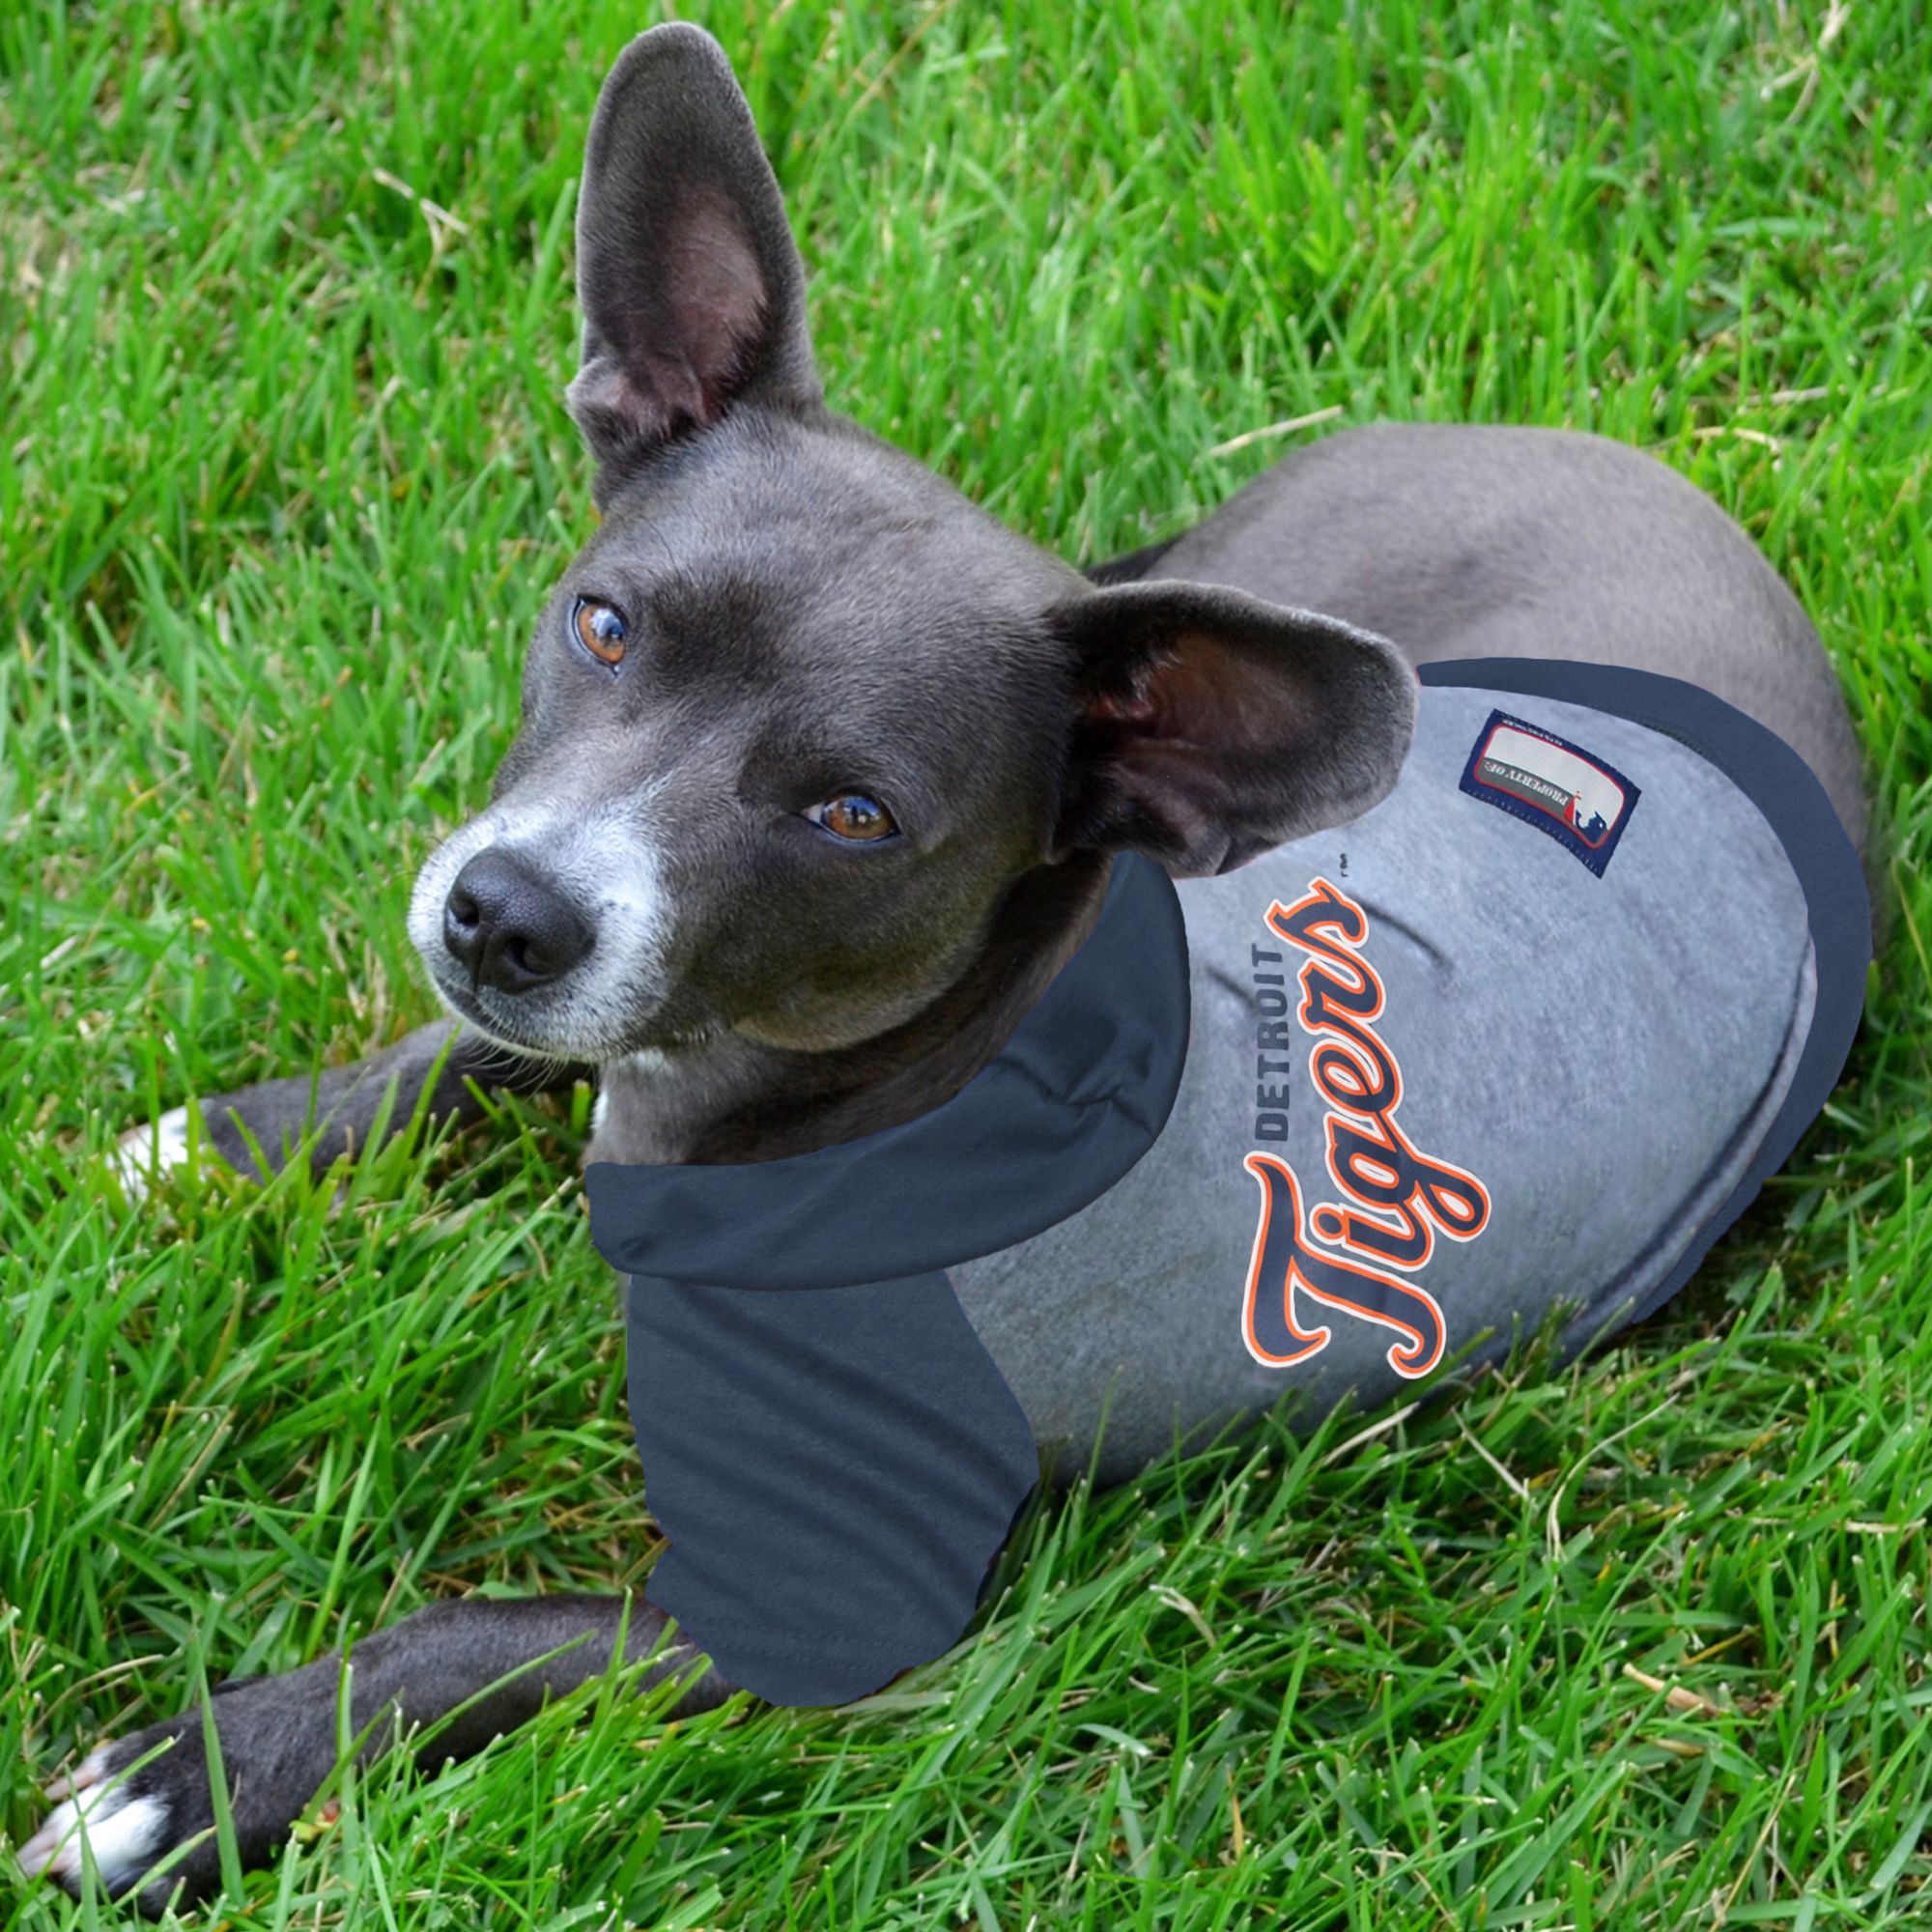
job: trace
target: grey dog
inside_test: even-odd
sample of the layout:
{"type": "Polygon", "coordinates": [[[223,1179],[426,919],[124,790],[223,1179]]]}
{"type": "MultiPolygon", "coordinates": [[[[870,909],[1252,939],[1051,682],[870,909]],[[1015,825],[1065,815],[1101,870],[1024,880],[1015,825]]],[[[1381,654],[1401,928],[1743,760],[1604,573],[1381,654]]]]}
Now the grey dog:
{"type": "MultiPolygon", "coordinates": [[[[590,131],[578,217],[582,361],[567,399],[593,459],[602,523],[538,617],[523,681],[523,726],[484,809],[429,859],[414,890],[409,930],[451,1016],[352,1066],[204,1100],[207,1145],[245,1169],[249,1139],[280,1159],[311,1130],[318,1168],[367,1142],[386,1102],[471,1121],[482,1090],[539,1091],[597,1079],[593,1162],[709,1163],[775,1160],[891,1128],[958,1093],[996,1054],[1095,924],[1115,854],[1138,850],[1180,881],[1213,876],[1285,838],[1354,819],[1390,787],[1408,741],[1414,678],[1389,677],[1344,704],[1327,647],[1342,631],[1393,641],[1406,668],[1463,658],[1569,658],[1689,679],[1767,726],[1804,756],[1861,851],[1867,832],[1861,753],[1816,630],[1750,541],[1704,496],[1648,456],[1586,435],[1511,427],[1364,426],[1301,448],[1180,538],[1082,575],[978,509],[929,469],[825,408],[809,340],[801,263],[748,108],[718,44],[692,26],[664,25],[633,42],[607,78],[590,131]],[[1111,653],[1148,720],[1179,724],[1124,783],[1093,726],[1124,711],[1083,698],[1082,669],[1111,653]]],[[[690,1679],[680,1709],[708,1708],[731,1690],[645,1601],[559,1596],[435,1604],[356,1643],[352,1719],[429,1724],[474,1699],[422,1755],[426,1763],[469,1754],[622,1656],[690,1679]]],[[[60,1803],[21,1861],[78,1889],[77,1812],[109,1889],[153,1910],[179,1885],[196,1898],[219,1883],[199,1714],[106,1744],[49,1790],[60,1803]],[[141,1874],[200,1833],[166,1879],[141,1874]],[[174,1746],[129,1778],[116,1774],[167,1738],[174,1746]]],[[[244,1861],[270,1859],[334,1763],[338,1655],[285,1674],[226,1683],[213,1703],[244,1861]]],[[[1022,1329],[990,1301],[972,1312],[1031,1415],[1098,1417],[1094,1392],[1063,1385],[1080,1359],[1055,1343],[1049,1296],[1022,1329]]],[[[181,1156],[184,1111],[134,1136],[128,1159],[145,1171],[181,1156]]],[[[1113,1408],[1125,1444],[1152,1444],[1175,1418],[1133,1408],[1113,1408]]],[[[1081,1419],[1060,1431],[1078,1468],[1097,1445],[1081,1419]]],[[[1099,1467],[1128,1476],[1141,1447],[1099,1467]]]]}

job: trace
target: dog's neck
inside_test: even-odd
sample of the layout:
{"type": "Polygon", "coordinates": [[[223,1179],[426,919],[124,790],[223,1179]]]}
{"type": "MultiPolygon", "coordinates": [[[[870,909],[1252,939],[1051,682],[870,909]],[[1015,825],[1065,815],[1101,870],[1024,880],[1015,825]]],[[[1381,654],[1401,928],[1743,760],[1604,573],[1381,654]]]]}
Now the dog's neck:
{"type": "Polygon", "coordinates": [[[596,1127],[585,1160],[647,1164],[746,1162],[782,1158],[867,1135],[922,1115],[956,1094],[1003,1046],[1097,923],[1111,874],[1111,856],[1085,852],[1060,864],[1037,867],[1014,882],[991,923],[986,943],[966,972],[922,1012],[886,1034],[837,1051],[815,1054],[770,1047],[734,1037],[683,1050],[641,1052],[602,1067],[596,1127]]]}

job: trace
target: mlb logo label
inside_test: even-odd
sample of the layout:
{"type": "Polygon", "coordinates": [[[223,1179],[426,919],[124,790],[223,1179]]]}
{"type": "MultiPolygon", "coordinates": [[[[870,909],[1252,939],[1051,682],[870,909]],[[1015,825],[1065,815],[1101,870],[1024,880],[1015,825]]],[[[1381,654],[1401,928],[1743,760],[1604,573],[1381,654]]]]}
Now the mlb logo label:
{"type": "Polygon", "coordinates": [[[1641,794],[1621,772],[1555,734],[1495,709],[1480,732],[1462,776],[1460,789],[1543,830],[1568,848],[1601,878],[1641,794]]]}

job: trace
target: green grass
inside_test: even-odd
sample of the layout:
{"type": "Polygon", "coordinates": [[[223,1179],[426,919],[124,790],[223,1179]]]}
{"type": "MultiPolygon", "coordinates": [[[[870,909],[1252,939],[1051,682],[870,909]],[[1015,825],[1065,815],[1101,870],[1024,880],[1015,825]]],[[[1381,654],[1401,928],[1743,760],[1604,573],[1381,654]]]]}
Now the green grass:
{"type": "MultiPolygon", "coordinates": [[[[926,1928],[1885,1927],[1932,1912],[1932,1696],[1926,1618],[1932,1457],[1932,1141],[1928,467],[1932,469],[1932,26],[1922,6],[1456,4],[1019,3],[696,7],[737,61],[799,226],[831,395],[1025,530],[1083,560],[1174,530],[1306,438],[1377,416],[1570,424],[1656,450],[1740,518],[1809,608],[1843,676],[1878,782],[1900,903],[1848,1080],[1783,1177],[1662,1319],[1560,1378],[1505,1378],[1350,1445],[1359,1421],[1299,1444],[1281,1430],[1037,1512],[1001,1569],[1009,1590],[958,1652],[850,1712],[726,1711],[674,1725],[607,1689],[432,1781],[379,1768],[331,1830],[221,1908],[245,1925],[926,1928]],[[1318,428],[1220,445],[1324,411],[1318,428]]],[[[478,805],[513,724],[521,639],[553,576],[591,526],[587,467],[558,401],[574,361],[570,211],[588,110],[636,7],[132,0],[0,13],[0,268],[8,363],[0,483],[0,1645],[1,1824],[16,1844],[39,1816],[36,1782],[105,1732],[173,1714],[209,1675],[282,1668],[448,1591],[638,1583],[654,1554],[622,1399],[621,1323],[573,1178],[587,1108],[508,1107],[499,1132],[369,1161],[342,1209],[297,1178],[124,1212],[89,1163],[117,1131],[185,1096],[364,1054],[433,1013],[402,927],[410,879],[434,841],[478,805]]],[[[113,1920],[0,1874],[0,1911],[30,1929],[113,1920]]]]}

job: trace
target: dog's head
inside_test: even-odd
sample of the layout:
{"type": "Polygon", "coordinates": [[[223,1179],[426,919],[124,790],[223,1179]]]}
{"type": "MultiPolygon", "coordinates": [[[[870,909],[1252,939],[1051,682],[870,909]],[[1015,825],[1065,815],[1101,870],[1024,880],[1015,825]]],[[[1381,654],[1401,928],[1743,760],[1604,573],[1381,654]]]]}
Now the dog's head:
{"type": "Polygon", "coordinates": [[[491,805],[437,851],[418,877],[409,927],[445,1002],[488,1035],[516,1047],[595,1062],[726,1037],[812,1051],[849,1046],[897,1025],[937,998],[972,961],[1003,898],[1022,873],[1084,850],[1141,849],[1180,876],[1221,872],[1286,838],[1360,814],[1392,783],[1413,728],[1414,678],[1393,646],[1333,620],[1185,582],[1100,588],[973,506],[934,473],[824,408],[806,325],[801,263],[747,105],[715,41],[676,23],[632,42],[604,84],[589,136],[577,225],[582,358],[567,399],[594,460],[602,526],[565,573],[537,622],[523,683],[523,729],[497,774],[491,805]]]}

